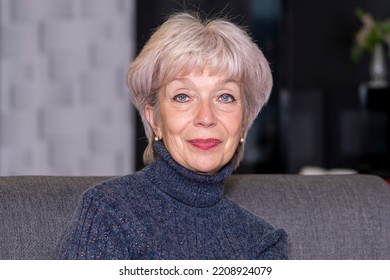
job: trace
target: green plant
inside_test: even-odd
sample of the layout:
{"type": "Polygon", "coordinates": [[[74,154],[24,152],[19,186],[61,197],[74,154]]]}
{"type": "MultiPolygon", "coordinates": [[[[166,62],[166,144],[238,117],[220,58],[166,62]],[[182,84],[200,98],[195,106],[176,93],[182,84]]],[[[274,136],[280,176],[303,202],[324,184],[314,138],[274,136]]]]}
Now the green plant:
{"type": "MultiPolygon", "coordinates": [[[[390,18],[386,19],[382,21],[376,20],[368,13],[360,9],[356,9],[356,14],[362,22],[363,25],[360,30],[356,33],[354,46],[352,48],[351,54],[353,62],[359,62],[364,52],[372,53],[376,44],[386,45],[390,48],[390,18]]],[[[390,49],[389,51],[389,57],[390,55],[390,49]]]]}

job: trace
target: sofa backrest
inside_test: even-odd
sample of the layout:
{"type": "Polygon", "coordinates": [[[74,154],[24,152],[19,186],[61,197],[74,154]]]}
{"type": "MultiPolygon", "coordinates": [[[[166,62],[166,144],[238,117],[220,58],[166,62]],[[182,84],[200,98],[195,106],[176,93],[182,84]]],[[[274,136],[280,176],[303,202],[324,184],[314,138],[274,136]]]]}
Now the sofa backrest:
{"type": "MultiPolygon", "coordinates": [[[[226,194],[243,207],[260,216],[277,227],[283,228],[289,233],[290,259],[390,259],[390,187],[378,177],[362,175],[334,176],[270,175],[233,175],[226,181],[226,194]]],[[[55,257],[56,245],[64,229],[72,219],[81,194],[88,188],[110,177],[61,177],[39,176],[19,176],[17,177],[0,177],[0,259],[51,259],[55,257]]]]}
{"type": "Polygon", "coordinates": [[[227,191],[237,203],[273,224],[274,226],[284,228],[289,236],[289,254],[291,259],[390,259],[390,186],[383,180],[378,177],[366,175],[340,175],[314,176],[292,175],[254,175],[248,176],[238,175],[229,178],[227,191]]]}
{"type": "Polygon", "coordinates": [[[55,258],[56,246],[62,233],[74,214],[81,194],[88,188],[100,182],[106,178],[102,177],[72,177],[28,176],[18,176],[16,177],[0,177],[0,259],[51,259],[55,258]]]}

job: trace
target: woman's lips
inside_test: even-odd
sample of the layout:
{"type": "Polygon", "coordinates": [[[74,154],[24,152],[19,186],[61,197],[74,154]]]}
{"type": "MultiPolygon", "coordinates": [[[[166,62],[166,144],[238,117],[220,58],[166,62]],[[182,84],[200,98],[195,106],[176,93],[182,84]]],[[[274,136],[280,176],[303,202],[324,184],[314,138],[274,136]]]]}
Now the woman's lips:
{"type": "Polygon", "coordinates": [[[201,138],[198,138],[194,139],[188,140],[189,143],[195,147],[204,150],[208,150],[213,148],[221,143],[222,141],[218,139],[214,138],[207,138],[205,139],[201,138]]]}

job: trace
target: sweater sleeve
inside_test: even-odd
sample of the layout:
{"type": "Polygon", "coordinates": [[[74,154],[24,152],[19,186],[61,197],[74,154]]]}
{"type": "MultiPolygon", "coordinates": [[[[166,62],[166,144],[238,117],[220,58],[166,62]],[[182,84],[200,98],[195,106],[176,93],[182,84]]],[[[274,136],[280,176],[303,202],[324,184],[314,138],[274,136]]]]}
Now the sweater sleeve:
{"type": "Polygon", "coordinates": [[[288,250],[287,233],[281,229],[277,229],[279,230],[274,230],[265,235],[259,242],[256,249],[258,253],[257,254],[257,260],[284,260],[288,259],[288,250]]]}
{"type": "Polygon", "coordinates": [[[64,235],[59,245],[57,259],[125,259],[127,256],[128,245],[125,240],[123,231],[120,226],[120,222],[116,215],[116,211],[106,203],[93,196],[91,192],[87,192],[83,197],[82,201],[70,226],[64,235]]]}

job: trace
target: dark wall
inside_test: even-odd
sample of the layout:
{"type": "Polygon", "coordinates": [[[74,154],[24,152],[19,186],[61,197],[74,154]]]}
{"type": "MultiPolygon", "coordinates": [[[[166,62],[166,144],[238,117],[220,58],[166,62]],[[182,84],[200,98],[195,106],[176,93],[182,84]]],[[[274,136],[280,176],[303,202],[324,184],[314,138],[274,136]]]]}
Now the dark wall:
{"type": "Polygon", "coordinates": [[[154,29],[160,25],[168,16],[175,12],[186,11],[192,11],[196,12],[198,11],[207,15],[214,16],[222,15],[227,16],[234,22],[245,25],[249,24],[247,20],[249,2],[251,0],[230,1],[222,0],[187,0],[183,1],[169,0],[139,0],[137,3],[137,30],[138,50],[140,50],[154,29]]]}
{"type": "Polygon", "coordinates": [[[285,172],[298,172],[299,166],[310,165],[317,165],[327,168],[344,168],[361,169],[361,152],[357,146],[361,136],[362,124],[359,119],[361,112],[361,105],[358,92],[359,85],[369,80],[369,66],[370,56],[366,54],[360,63],[356,64],[351,61],[351,48],[354,41],[354,35],[362,25],[355,13],[356,8],[361,8],[370,13],[377,19],[390,18],[390,1],[385,0],[357,1],[349,0],[337,1],[285,0],[284,5],[284,11],[282,27],[280,33],[279,69],[278,74],[281,88],[284,95],[284,102],[281,106],[282,119],[280,132],[282,136],[283,156],[281,160],[287,163],[285,172]],[[293,129],[306,122],[308,128],[301,132],[293,129]],[[301,98],[311,91],[318,98],[301,98]],[[306,102],[305,109],[296,109],[299,102],[306,102]],[[317,142],[320,134],[322,142],[317,142]],[[318,110],[323,113],[318,116],[318,110]]]}
{"type": "MultiPolygon", "coordinates": [[[[271,63],[275,84],[270,102],[263,110],[251,131],[255,134],[248,144],[253,150],[247,150],[249,154],[260,154],[261,161],[247,163],[244,159],[240,173],[272,173],[297,172],[302,165],[317,165],[327,168],[341,167],[346,168],[356,168],[358,164],[358,155],[345,153],[342,147],[352,136],[347,132],[342,130],[346,127],[359,127],[352,118],[359,110],[358,88],[361,83],[369,80],[368,68],[369,56],[365,55],[359,64],[353,63],[349,56],[355,34],[361,26],[360,20],[356,17],[355,9],[359,7],[371,13],[376,18],[382,19],[390,16],[390,0],[343,0],[339,1],[301,0],[281,0],[281,16],[271,19],[255,17],[259,14],[253,11],[255,1],[270,2],[270,0],[245,0],[237,1],[205,0],[169,1],[143,0],[137,2],[137,42],[139,51],[150,36],[152,30],[162,23],[173,11],[198,10],[211,15],[226,14],[237,23],[247,26],[271,63]]],[[[142,155],[146,142],[144,137],[142,125],[138,125],[137,150],[137,169],[142,167],[142,155]]]]}

